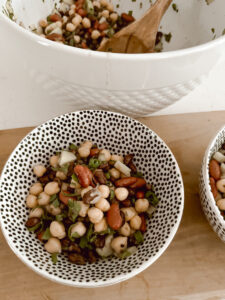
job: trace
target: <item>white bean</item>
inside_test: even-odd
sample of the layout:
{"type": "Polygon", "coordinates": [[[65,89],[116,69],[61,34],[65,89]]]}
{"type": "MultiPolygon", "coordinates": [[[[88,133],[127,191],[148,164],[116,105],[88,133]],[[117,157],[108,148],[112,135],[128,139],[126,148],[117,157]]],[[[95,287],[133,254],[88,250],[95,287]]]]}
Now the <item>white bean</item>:
{"type": "Polygon", "coordinates": [[[218,152],[216,152],[213,156],[214,159],[220,163],[224,163],[225,161],[225,157],[222,153],[218,152]]]}
{"type": "Polygon", "coordinates": [[[29,214],[29,218],[35,217],[39,218],[44,214],[44,210],[41,208],[37,207],[37,208],[32,209],[29,214]]]}

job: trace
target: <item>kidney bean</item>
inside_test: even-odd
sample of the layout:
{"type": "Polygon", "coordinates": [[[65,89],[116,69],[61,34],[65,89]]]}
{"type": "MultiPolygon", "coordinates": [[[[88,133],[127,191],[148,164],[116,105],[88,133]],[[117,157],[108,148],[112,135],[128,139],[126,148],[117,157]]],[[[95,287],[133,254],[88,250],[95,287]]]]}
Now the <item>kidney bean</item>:
{"type": "Polygon", "coordinates": [[[107,213],[107,222],[110,227],[115,230],[118,230],[122,225],[123,220],[122,219],[120,212],[119,205],[118,203],[113,203],[110,207],[109,211],[107,213]]]}
{"type": "Polygon", "coordinates": [[[109,24],[105,22],[104,22],[100,24],[99,23],[98,28],[101,32],[102,31],[106,30],[109,26],[109,24]]]}
{"type": "Polygon", "coordinates": [[[136,183],[136,182],[138,178],[134,177],[126,177],[121,179],[120,179],[115,182],[116,187],[127,187],[132,185],[132,184],[136,183]]]}
{"type": "Polygon", "coordinates": [[[84,265],[85,263],[85,258],[80,254],[74,253],[70,253],[68,256],[69,261],[76,264],[80,265],[84,265]]]}
{"type": "Polygon", "coordinates": [[[94,24],[93,29],[98,29],[99,23],[97,19],[94,24]]]}
{"type": "Polygon", "coordinates": [[[81,8],[80,7],[77,11],[77,12],[81,17],[85,17],[87,15],[87,11],[85,9],[81,8]]]}
{"type": "Polygon", "coordinates": [[[141,224],[140,231],[142,232],[146,232],[147,228],[145,216],[142,214],[140,215],[141,219],[141,224]]]}
{"type": "Polygon", "coordinates": [[[53,41],[64,41],[64,39],[62,35],[61,34],[53,33],[52,34],[46,35],[46,38],[53,41]]]}
{"type": "Polygon", "coordinates": [[[99,235],[94,242],[96,248],[103,248],[105,244],[105,238],[106,237],[102,236],[99,235]]]}
{"type": "Polygon", "coordinates": [[[66,205],[68,205],[68,201],[69,199],[76,200],[76,197],[67,196],[64,194],[70,194],[69,192],[65,191],[61,191],[59,194],[59,198],[61,202],[62,202],[66,205]]]}
{"type": "Polygon", "coordinates": [[[146,181],[142,178],[137,178],[137,181],[131,185],[130,186],[130,187],[135,189],[136,188],[140,188],[145,186],[146,185],[146,181]]]}
{"type": "Polygon", "coordinates": [[[125,207],[130,207],[131,205],[131,201],[128,199],[125,200],[120,203],[125,207]]]}
{"type": "Polygon", "coordinates": [[[87,187],[91,185],[92,183],[93,174],[87,166],[80,165],[76,165],[74,169],[75,174],[78,176],[79,182],[80,183],[82,187],[87,187]]]}
{"type": "Polygon", "coordinates": [[[212,177],[210,177],[210,184],[212,193],[215,199],[217,197],[218,191],[216,185],[215,179],[212,177]]]}
{"type": "Polygon", "coordinates": [[[40,221],[40,219],[36,217],[31,217],[33,218],[30,218],[27,220],[25,225],[27,225],[25,226],[29,228],[34,226],[37,225],[40,221]]]}
{"type": "Polygon", "coordinates": [[[122,13],[121,16],[121,18],[127,22],[133,22],[135,20],[134,17],[125,13],[122,13]]]}
{"type": "Polygon", "coordinates": [[[99,154],[100,150],[101,149],[96,148],[92,148],[90,151],[90,155],[91,157],[96,156],[99,154]]]}
{"type": "Polygon", "coordinates": [[[144,192],[142,191],[137,191],[136,194],[137,199],[143,199],[144,197],[144,192]]]}
{"type": "Polygon", "coordinates": [[[88,249],[87,258],[88,262],[91,263],[95,263],[97,260],[96,256],[94,252],[95,251],[89,250],[88,249]]]}
{"type": "Polygon", "coordinates": [[[42,231],[37,234],[37,238],[41,241],[44,241],[42,239],[44,232],[45,231],[42,231]]]}
{"type": "Polygon", "coordinates": [[[215,180],[219,180],[221,176],[221,172],[219,163],[216,160],[212,159],[209,164],[209,170],[210,176],[214,178],[215,180]]]}
{"type": "Polygon", "coordinates": [[[81,253],[81,249],[77,243],[73,243],[68,247],[68,251],[70,252],[79,253],[80,254],[81,253]]]}
{"type": "Polygon", "coordinates": [[[95,169],[94,176],[99,183],[102,184],[106,184],[107,182],[107,180],[104,173],[102,169],[97,169],[96,171],[95,169]]]}
{"type": "Polygon", "coordinates": [[[61,21],[63,19],[57,14],[52,14],[54,15],[50,15],[49,18],[50,21],[53,22],[61,21]]]}

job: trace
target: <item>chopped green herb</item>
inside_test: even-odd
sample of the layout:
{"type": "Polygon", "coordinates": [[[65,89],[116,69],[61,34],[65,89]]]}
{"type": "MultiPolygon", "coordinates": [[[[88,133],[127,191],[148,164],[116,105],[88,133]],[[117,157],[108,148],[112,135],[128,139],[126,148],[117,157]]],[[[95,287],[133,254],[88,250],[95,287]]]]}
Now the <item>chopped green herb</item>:
{"type": "Polygon", "coordinates": [[[72,174],[72,179],[74,182],[78,182],[78,176],[77,178],[76,174],[72,174]]]}
{"type": "Polygon", "coordinates": [[[68,216],[74,223],[78,215],[81,208],[81,207],[80,203],[71,199],[69,199],[68,202],[69,211],[68,212],[68,216]]]}
{"type": "Polygon", "coordinates": [[[136,240],[137,244],[139,244],[143,243],[144,239],[142,234],[141,231],[136,231],[134,234],[134,236],[136,240]]]}
{"type": "Polygon", "coordinates": [[[51,236],[50,232],[50,228],[48,227],[45,231],[42,237],[43,240],[48,240],[51,236]]]}
{"type": "Polygon", "coordinates": [[[73,224],[69,227],[68,232],[68,236],[71,241],[73,241],[77,238],[80,238],[80,235],[76,232],[75,231],[72,235],[71,233],[72,227],[75,225],[73,224]]]}
{"type": "Polygon", "coordinates": [[[69,193],[63,192],[63,195],[69,197],[75,197],[79,194],[75,193],[69,193]]]}
{"type": "Polygon", "coordinates": [[[153,191],[147,191],[145,194],[145,198],[148,200],[151,205],[155,206],[157,205],[159,201],[156,195],[153,191]]]}
{"type": "Polygon", "coordinates": [[[50,203],[54,202],[57,198],[58,200],[58,198],[57,194],[55,194],[51,196],[50,199],[50,203]]]}
{"type": "Polygon", "coordinates": [[[67,174],[68,173],[69,163],[67,163],[62,166],[60,166],[62,167],[58,170],[61,171],[65,174],[67,174]]]}
{"type": "Polygon", "coordinates": [[[132,2],[136,2],[136,0],[132,0],[132,2]]]}
{"type": "Polygon", "coordinates": [[[93,224],[90,224],[90,225],[87,232],[86,236],[88,241],[90,241],[90,239],[93,233],[93,224]]]}
{"type": "Polygon", "coordinates": [[[127,250],[124,251],[120,254],[119,255],[120,258],[123,259],[131,255],[132,253],[127,250]]]}
{"type": "Polygon", "coordinates": [[[143,178],[143,173],[139,172],[138,172],[133,175],[134,177],[143,178]]]}
{"type": "Polygon", "coordinates": [[[85,6],[88,13],[88,14],[93,15],[94,15],[94,8],[93,4],[91,0],[86,0],[85,2],[85,6]]]}
{"type": "Polygon", "coordinates": [[[116,232],[114,230],[109,227],[106,229],[106,230],[99,233],[101,235],[106,235],[107,234],[108,235],[113,234],[116,232]]]}
{"type": "Polygon", "coordinates": [[[89,160],[89,164],[88,165],[90,169],[94,170],[98,168],[101,164],[102,162],[96,158],[92,158],[89,160]]]}
{"type": "Polygon", "coordinates": [[[172,7],[175,12],[178,12],[179,11],[177,6],[178,5],[174,3],[173,2],[172,7]]]}
{"type": "Polygon", "coordinates": [[[140,5],[140,10],[143,6],[143,3],[141,1],[139,7],[140,5]]]}
{"type": "Polygon", "coordinates": [[[60,203],[59,199],[57,197],[52,203],[52,204],[55,208],[59,207],[60,203]]]}
{"type": "Polygon", "coordinates": [[[56,221],[61,222],[64,218],[65,217],[61,214],[57,215],[56,216],[56,221]]]}
{"type": "Polygon", "coordinates": [[[225,35],[225,28],[222,33],[222,35],[225,35]]]}
{"type": "Polygon", "coordinates": [[[172,34],[170,33],[166,34],[164,34],[164,35],[166,42],[168,42],[169,43],[172,37],[172,34]]]}
{"type": "Polygon", "coordinates": [[[111,177],[109,172],[105,173],[106,180],[107,178],[109,181],[110,177],[111,177]]]}
{"type": "Polygon", "coordinates": [[[90,239],[90,243],[91,243],[95,241],[97,237],[97,235],[93,235],[90,239]]]}
{"type": "Polygon", "coordinates": [[[215,28],[211,28],[212,33],[215,33],[215,28]]]}
{"type": "Polygon", "coordinates": [[[128,10],[128,15],[132,16],[133,15],[133,11],[131,9],[129,12],[128,10]]]}
{"type": "Polygon", "coordinates": [[[121,6],[118,4],[117,3],[116,8],[119,8],[121,6]]]}
{"type": "Polygon", "coordinates": [[[130,199],[132,204],[135,205],[136,200],[135,197],[133,197],[130,199]]]}
{"type": "MultiPolygon", "coordinates": [[[[115,33],[114,29],[113,28],[109,28],[108,32],[107,30],[107,35],[108,37],[112,37],[115,33]]],[[[112,48],[109,48],[108,51],[112,51],[112,48]]]]}
{"type": "Polygon", "coordinates": [[[69,147],[70,150],[75,150],[76,151],[78,147],[74,144],[70,144],[69,147]]]}
{"type": "Polygon", "coordinates": [[[51,257],[53,264],[56,264],[58,260],[57,258],[58,254],[57,253],[53,253],[52,255],[51,253],[51,257]]]}
{"type": "Polygon", "coordinates": [[[113,200],[115,198],[115,194],[114,190],[110,190],[110,200],[113,200]]]}
{"type": "Polygon", "coordinates": [[[87,236],[86,235],[82,237],[80,241],[79,245],[82,249],[86,248],[91,249],[94,248],[88,243],[87,236]]]}

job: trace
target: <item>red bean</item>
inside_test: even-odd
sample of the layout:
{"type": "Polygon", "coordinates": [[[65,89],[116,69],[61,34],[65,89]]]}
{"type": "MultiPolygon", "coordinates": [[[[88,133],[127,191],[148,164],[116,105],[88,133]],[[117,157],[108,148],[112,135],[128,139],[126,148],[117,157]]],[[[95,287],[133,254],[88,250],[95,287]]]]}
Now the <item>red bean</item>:
{"type": "Polygon", "coordinates": [[[118,203],[113,203],[110,207],[109,211],[107,213],[107,222],[110,227],[114,230],[118,230],[122,225],[123,220],[122,219],[120,212],[119,205],[118,203]]]}

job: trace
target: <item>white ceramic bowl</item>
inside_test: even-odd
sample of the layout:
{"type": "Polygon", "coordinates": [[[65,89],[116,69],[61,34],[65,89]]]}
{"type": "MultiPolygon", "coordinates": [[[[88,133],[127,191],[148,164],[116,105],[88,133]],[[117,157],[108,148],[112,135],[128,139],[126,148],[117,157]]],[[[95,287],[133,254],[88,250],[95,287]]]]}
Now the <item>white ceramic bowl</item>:
{"type": "MultiPolygon", "coordinates": [[[[6,37],[10,47],[16,47],[16,54],[19,60],[23,60],[23,68],[20,74],[28,74],[33,82],[48,93],[50,104],[59,101],[64,101],[71,106],[73,110],[93,108],[100,108],[106,110],[118,111],[134,116],[145,116],[155,111],[162,109],[180,99],[194,89],[218,62],[225,57],[225,38],[221,37],[224,27],[224,0],[216,0],[211,5],[207,5],[205,0],[175,0],[179,10],[178,14],[170,7],[163,20],[160,30],[166,33],[172,32],[172,38],[169,44],[164,41],[164,53],[144,54],[129,55],[125,54],[102,53],[73,48],[44,39],[24,29],[7,18],[0,8],[0,36],[6,37]],[[215,34],[210,30],[215,28],[215,34]],[[219,38],[212,41],[214,37],[219,38]]],[[[27,28],[30,24],[37,24],[42,17],[48,15],[58,0],[11,0],[18,24],[21,20],[27,28]]],[[[119,11],[133,10],[135,17],[139,18],[149,6],[149,0],[125,1],[113,0],[113,4],[120,3],[119,11]],[[140,10],[140,3],[144,4],[140,10]]],[[[0,7],[4,7],[6,0],[0,0],[0,7]]]]}
{"type": "Polygon", "coordinates": [[[225,243],[225,220],[221,214],[219,209],[212,194],[209,182],[209,163],[214,153],[220,149],[222,145],[225,141],[225,127],[223,127],[210,142],[208,147],[205,153],[204,158],[202,164],[200,175],[200,194],[202,207],[205,214],[209,222],[213,229],[221,239],[225,243]]]}
{"type": "Polygon", "coordinates": [[[184,200],[182,179],[178,165],[172,153],[163,141],[151,130],[137,121],[120,114],[101,111],[82,111],[63,115],[51,120],[36,128],[21,141],[9,158],[3,170],[0,185],[0,213],[2,230],[9,245],[14,252],[24,263],[42,276],[60,283],[82,287],[93,287],[109,285],[128,279],[142,271],[152,264],[166,249],[177,231],[182,215],[184,200]],[[152,217],[148,222],[144,242],[133,255],[123,260],[116,258],[100,260],[96,263],[82,266],[71,264],[66,257],[61,255],[57,264],[53,266],[50,256],[44,249],[42,244],[33,234],[29,233],[25,226],[28,215],[28,211],[25,206],[25,199],[31,184],[36,180],[31,169],[33,165],[39,163],[48,164],[49,157],[56,151],[67,148],[70,143],[78,144],[87,139],[92,141],[116,154],[134,153],[136,165],[148,181],[154,184],[155,190],[160,201],[152,217]]]}

